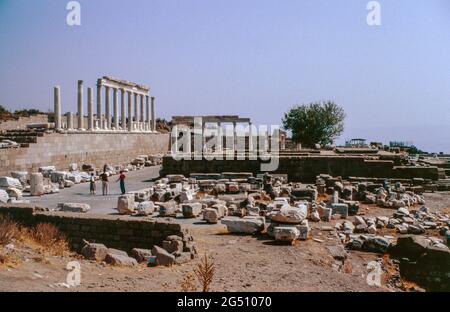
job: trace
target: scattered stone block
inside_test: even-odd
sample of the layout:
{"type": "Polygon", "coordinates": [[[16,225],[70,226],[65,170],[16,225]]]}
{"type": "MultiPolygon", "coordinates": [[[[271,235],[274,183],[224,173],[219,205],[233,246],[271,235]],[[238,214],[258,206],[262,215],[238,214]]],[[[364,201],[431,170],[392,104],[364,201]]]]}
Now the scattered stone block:
{"type": "Polygon", "coordinates": [[[273,234],[276,241],[287,242],[291,242],[295,240],[299,237],[300,233],[298,229],[294,226],[278,226],[273,228],[273,234]]]}
{"type": "Polygon", "coordinates": [[[117,210],[118,208],[119,213],[124,214],[133,214],[134,212],[134,195],[132,194],[127,194],[119,196],[118,201],[117,210]]]}
{"type": "Polygon", "coordinates": [[[194,218],[199,216],[202,212],[202,204],[200,203],[187,203],[182,205],[182,209],[183,215],[185,218],[194,218]]]}
{"type": "Polygon", "coordinates": [[[136,248],[132,249],[130,254],[138,263],[145,262],[147,263],[152,255],[152,251],[148,249],[145,249],[136,248]]]}
{"type": "Polygon", "coordinates": [[[61,211],[70,212],[80,213],[84,213],[88,212],[91,208],[89,204],[83,203],[62,203],[57,206],[60,206],[61,211]]]}
{"type": "Polygon", "coordinates": [[[108,251],[108,249],[104,244],[94,243],[88,243],[82,248],[81,253],[86,259],[100,261],[104,261],[105,258],[108,251]]]}
{"type": "Polygon", "coordinates": [[[174,264],[175,260],[175,256],[169,253],[164,249],[156,245],[155,245],[152,250],[152,254],[155,256],[156,256],[158,264],[161,265],[166,266],[170,266],[174,264]]]}
{"type": "Polygon", "coordinates": [[[260,217],[246,217],[242,218],[236,217],[226,217],[221,220],[221,223],[227,226],[229,232],[232,233],[253,234],[258,233],[264,230],[265,224],[264,218],[260,217]]]}

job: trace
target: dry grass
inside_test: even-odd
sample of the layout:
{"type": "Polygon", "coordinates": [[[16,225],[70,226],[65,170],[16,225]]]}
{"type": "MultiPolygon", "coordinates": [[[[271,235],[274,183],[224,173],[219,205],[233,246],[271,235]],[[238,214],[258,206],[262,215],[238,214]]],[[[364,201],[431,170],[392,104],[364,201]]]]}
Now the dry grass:
{"type": "Polygon", "coordinates": [[[0,216],[0,246],[2,246],[6,245],[10,243],[15,239],[18,238],[20,232],[19,229],[18,225],[7,216],[0,216]]]}
{"type": "Polygon", "coordinates": [[[65,236],[53,225],[48,223],[40,223],[33,229],[29,233],[32,239],[46,250],[56,255],[64,255],[64,253],[69,251],[69,246],[65,236]]]}
{"type": "Polygon", "coordinates": [[[197,287],[196,280],[194,274],[190,273],[187,273],[184,277],[181,283],[181,287],[183,292],[195,292],[197,291],[197,287]]]}
{"type": "Polygon", "coordinates": [[[204,292],[208,292],[210,290],[210,286],[213,280],[215,272],[215,265],[213,260],[208,257],[205,252],[204,258],[202,257],[200,262],[194,270],[195,275],[196,275],[198,280],[202,287],[202,291],[204,292]]]}

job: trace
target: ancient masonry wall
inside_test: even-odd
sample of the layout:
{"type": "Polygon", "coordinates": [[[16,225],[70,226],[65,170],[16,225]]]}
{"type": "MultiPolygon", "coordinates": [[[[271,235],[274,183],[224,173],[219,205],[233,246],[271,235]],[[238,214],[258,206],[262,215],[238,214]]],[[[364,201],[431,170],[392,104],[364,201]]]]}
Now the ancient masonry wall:
{"type": "Polygon", "coordinates": [[[128,163],[138,155],[161,154],[165,154],[169,149],[170,134],[144,133],[129,133],[107,132],[103,133],[95,132],[87,132],[85,133],[53,133],[37,138],[37,143],[31,144],[28,148],[0,149],[0,175],[10,175],[10,172],[20,170],[32,172],[37,171],[39,167],[43,166],[54,165],[59,170],[67,170],[70,163],[76,163],[80,165],[84,163],[93,164],[99,169],[105,164],[111,164],[115,165],[128,163]]]}
{"type": "MultiPolygon", "coordinates": [[[[297,156],[295,157],[280,157],[278,169],[273,173],[287,174],[290,181],[314,182],[316,176],[320,174],[329,174],[333,176],[342,176],[343,178],[356,177],[389,178],[399,178],[403,179],[422,178],[438,180],[438,167],[406,167],[394,166],[394,162],[389,160],[368,160],[363,157],[347,156],[328,157],[318,156],[297,156]]],[[[198,160],[183,160],[177,161],[170,157],[164,157],[163,162],[163,174],[181,174],[188,176],[192,173],[209,173],[232,172],[250,172],[254,174],[261,173],[260,160],[214,160],[210,161],[198,160]]]]}
{"type": "Polygon", "coordinates": [[[38,114],[40,115],[35,115],[28,117],[19,117],[19,119],[15,120],[11,120],[0,122],[0,131],[9,130],[21,130],[26,129],[27,124],[38,123],[47,123],[48,121],[48,116],[43,114],[38,114]]]}
{"type": "Polygon", "coordinates": [[[85,239],[91,242],[103,243],[108,247],[120,249],[128,252],[135,248],[151,249],[155,245],[161,246],[163,240],[170,235],[177,235],[182,237],[189,232],[186,227],[182,225],[169,220],[141,218],[126,216],[101,215],[61,212],[38,211],[42,209],[38,206],[29,204],[0,204],[0,215],[7,215],[15,221],[24,226],[33,226],[39,223],[50,223],[56,226],[64,233],[75,250],[79,250],[82,245],[82,240],[85,239]]]}

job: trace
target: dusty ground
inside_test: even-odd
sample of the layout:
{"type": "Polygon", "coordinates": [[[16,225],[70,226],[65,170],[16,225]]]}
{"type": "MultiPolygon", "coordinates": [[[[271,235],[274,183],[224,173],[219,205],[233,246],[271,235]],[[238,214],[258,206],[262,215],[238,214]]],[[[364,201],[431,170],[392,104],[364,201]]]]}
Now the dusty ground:
{"type": "MultiPolygon", "coordinates": [[[[337,264],[325,246],[338,244],[336,239],[327,232],[320,229],[324,226],[333,226],[336,221],[328,223],[311,223],[313,237],[324,241],[318,242],[311,239],[297,243],[293,246],[277,245],[266,236],[242,236],[226,234],[225,225],[206,225],[199,220],[190,226],[200,255],[206,253],[213,258],[217,270],[211,287],[213,291],[400,291],[404,289],[390,282],[391,274],[396,274],[396,268],[388,258],[383,260],[383,287],[370,286],[366,283],[367,263],[382,256],[378,254],[350,251],[344,266],[337,264]]],[[[134,268],[120,268],[84,260],[76,255],[57,256],[47,255],[37,251],[35,246],[25,246],[16,242],[12,256],[17,259],[15,264],[0,266],[0,291],[182,291],[181,282],[186,275],[192,272],[199,259],[178,266],[149,268],[144,265],[134,268]],[[81,265],[81,285],[74,288],[66,288],[58,283],[65,283],[67,273],[66,266],[68,262],[76,259],[81,265]]],[[[433,209],[450,212],[450,193],[426,194],[427,206],[433,209]]],[[[361,211],[369,215],[391,215],[394,210],[363,206],[361,211]]]]}

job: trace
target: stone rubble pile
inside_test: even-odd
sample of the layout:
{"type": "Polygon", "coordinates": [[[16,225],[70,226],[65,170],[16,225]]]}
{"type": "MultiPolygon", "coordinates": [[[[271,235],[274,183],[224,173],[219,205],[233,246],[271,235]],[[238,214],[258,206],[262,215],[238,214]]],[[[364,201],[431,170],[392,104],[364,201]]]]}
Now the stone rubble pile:
{"type": "Polygon", "coordinates": [[[84,245],[81,250],[81,255],[90,260],[117,266],[135,266],[139,263],[145,263],[149,266],[168,266],[186,263],[197,257],[197,251],[191,235],[184,235],[183,237],[175,235],[171,235],[162,241],[162,247],[154,245],[152,249],[133,248],[129,254],[124,251],[107,247],[103,244],[84,241],[84,245]]]}
{"type": "MultiPolygon", "coordinates": [[[[151,187],[119,196],[117,209],[120,213],[154,217],[193,218],[201,219],[208,224],[224,224],[230,233],[254,235],[264,233],[276,241],[284,243],[291,243],[296,240],[305,240],[312,237],[311,224],[322,222],[336,222],[330,229],[330,234],[349,249],[384,253],[394,244],[397,234],[411,234],[420,235],[427,234],[427,230],[440,232],[443,237],[449,228],[449,216],[428,212],[422,195],[411,191],[400,183],[382,185],[370,182],[352,182],[327,175],[318,175],[315,184],[288,183],[283,175],[266,175],[255,177],[249,173],[238,173],[204,174],[193,174],[188,178],[181,175],[168,175],[156,181],[151,187]],[[360,211],[360,203],[368,203],[393,210],[393,216],[366,216],[364,211],[360,211]]],[[[443,239],[436,238],[436,244],[441,247],[447,244],[443,239]]],[[[318,242],[323,241],[316,237],[318,242]]]]}

